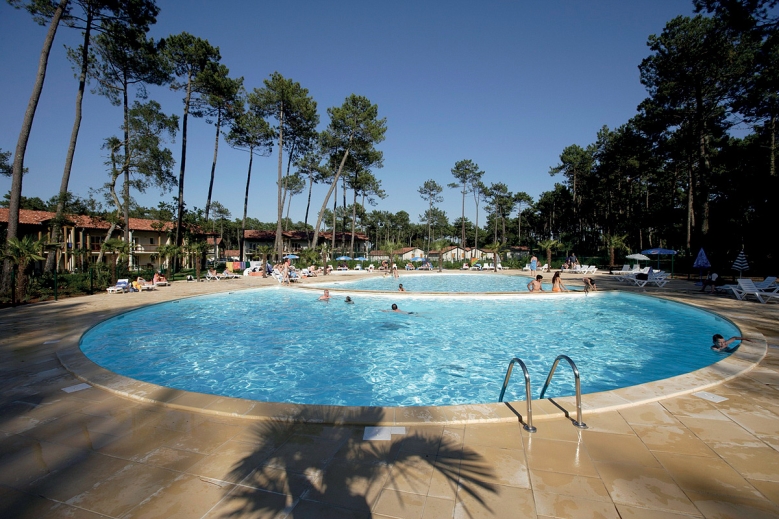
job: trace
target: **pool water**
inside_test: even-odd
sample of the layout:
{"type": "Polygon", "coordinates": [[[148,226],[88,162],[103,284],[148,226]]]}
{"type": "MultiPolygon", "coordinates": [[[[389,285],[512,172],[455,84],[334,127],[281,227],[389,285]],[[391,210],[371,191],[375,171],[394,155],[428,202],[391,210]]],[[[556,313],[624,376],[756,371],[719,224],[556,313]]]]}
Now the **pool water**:
{"type": "MultiPolygon", "coordinates": [[[[502,292],[528,292],[527,285],[531,280],[531,276],[512,275],[490,272],[481,272],[454,274],[432,272],[409,274],[401,272],[400,276],[397,280],[390,275],[374,274],[373,276],[355,280],[340,278],[337,274],[313,280],[316,286],[324,288],[337,288],[341,290],[359,290],[398,291],[398,284],[402,283],[407,292],[477,292],[481,293],[502,292]]],[[[581,276],[577,278],[563,279],[563,284],[570,290],[582,290],[581,276]]],[[[551,291],[552,273],[544,274],[543,290],[551,291]]]]}
{"type": "MultiPolygon", "coordinates": [[[[356,304],[344,304],[344,295],[336,295],[328,302],[318,301],[319,292],[281,288],[269,288],[181,300],[146,307],[112,318],[92,328],[81,339],[81,349],[93,361],[111,371],[143,381],[184,390],[263,401],[352,406],[403,406],[489,403],[497,401],[508,364],[513,357],[521,357],[529,368],[536,398],[556,355],[567,354],[578,364],[584,394],[663,379],[698,369],[722,359],[725,354],[710,351],[711,334],[738,335],[737,327],[715,315],[677,303],[635,294],[615,293],[455,297],[402,294],[372,295],[351,294],[356,304]],[[386,311],[393,302],[412,315],[386,311]]],[[[560,367],[547,396],[573,395],[573,376],[560,367]]],[[[505,400],[524,400],[522,376],[514,376],[505,400]]]]}

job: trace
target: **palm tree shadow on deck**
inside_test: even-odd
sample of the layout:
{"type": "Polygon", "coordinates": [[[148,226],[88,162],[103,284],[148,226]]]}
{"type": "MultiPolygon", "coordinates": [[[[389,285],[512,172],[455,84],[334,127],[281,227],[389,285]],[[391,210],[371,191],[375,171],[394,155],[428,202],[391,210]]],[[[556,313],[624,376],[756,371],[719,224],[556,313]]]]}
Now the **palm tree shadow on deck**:
{"type": "Polygon", "coordinates": [[[375,409],[375,415],[366,421],[364,411],[360,416],[360,425],[329,425],[351,421],[340,413],[336,416],[309,415],[305,411],[293,416],[260,423],[253,430],[258,448],[234,464],[227,479],[237,485],[225,496],[218,516],[227,519],[263,516],[357,518],[371,518],[371,511],[384,487],[415,489],[426,495],[429,479],[423,482],[418,475],[432,471],[441,474],[454,491],[468,494],[487,511],[491,511],[481,496],[482,492],[497,493],[497,486],[487,482],[493,479],[493,471],[479,454],[442,434],[422,430],[409,435],[395,436],[389,441],[363,441],[364,427],[381,424],[383,416],[381,409],[375,409]]]}

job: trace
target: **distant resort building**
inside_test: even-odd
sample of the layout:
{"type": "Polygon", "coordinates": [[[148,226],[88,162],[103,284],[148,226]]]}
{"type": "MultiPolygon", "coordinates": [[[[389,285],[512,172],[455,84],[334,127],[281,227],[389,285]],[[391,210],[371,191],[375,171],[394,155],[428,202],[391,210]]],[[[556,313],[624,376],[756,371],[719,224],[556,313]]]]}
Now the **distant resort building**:
{"type": "MultiPolygon", "coordinates": [[[[246,261],[262,255],[256,251],[261,247],[275,247],[276,231],[245,230],[244,235],[244,257],[241,261],[246,261]]],[[[282,231],[283,249],[285,254],[296,253],[308,248],[310,241],[313,237],[313,231],[294,231],[282,231]]],[[[356,255],[366,254],[370,245],[368,236],[362,233],[354,233],[354,251],[356,255]]],[[[348,250],[352,242],[352,233],[346,233],[336,232],[335,237],[335,250],[348,250]]],[[[332,244],[333,238],[333,232],[323,232],[318,235],[317,245],[332,244]]]]}
{"type": "MultiPolygon", "coordinates": [[[[65,221],[62,226],[63,241],[60,245],[61,261],[66,270],[75,270],[85,258],[88,263],[94,263],[100,252],[112,223],[100,218],[83,215],[65,215],[65,221]]],[[[129,218],[129,235],[132,243],[130,265],[156,268],[160,267],[159,247],[172,244],[169,235],[173,228],[173,223],[147,219],[129,218]]],[[[39,240],[46,238],[51,242],[53,238],[52,234],[53,222],[56,216],[55,212],[27,210],[20,209],[18,235],[21,237],[29,235],[39,240]]],[[[0,207],[0,224],[3,236],[7,230],[10,209],[0,207]]],[[[124,228],[117,224],[110,238],[124,239],[124,228]]]]}
{"type": "MultiPolygon", "coordinates": [[[[392,251],[391,250],[393,258],[397,258],[400,257],[401,261],[410,261],[416,257],[425,257],[424,251],[417,247],[405,247],[400,249],[392,251]]],[[[369,251],[369,260],[378,262],[390,260],[389,253],[390,251],[378,250],[369,251]]]]}

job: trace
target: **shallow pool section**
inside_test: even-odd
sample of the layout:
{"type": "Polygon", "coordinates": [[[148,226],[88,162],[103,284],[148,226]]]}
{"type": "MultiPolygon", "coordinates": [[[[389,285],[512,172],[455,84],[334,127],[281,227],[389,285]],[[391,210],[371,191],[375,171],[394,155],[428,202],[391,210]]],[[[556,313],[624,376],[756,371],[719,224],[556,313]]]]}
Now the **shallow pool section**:
{"type": "MultiPolygon", "coordinates": [[[[448,405],[497,402],[508,362],[517,355],[529,366],[536,395],[557,354],[567,354],[579,365],[584,393],[598,392],[675,376],[712,364],[726,355],[710,351],[711,334],[736,335],[739,331],[731,323],[707,312],[673,302],[632,294],[616,293],[457,297],[398,295],[352,296],[356,304],[345,304],[341,295],[323,303],[310,291],[273,288],[188,299],[151,306],[123,314],[95,326],[82,337],[81,348],[86,356],[105,368],[131,378],[183,390],[272,402],[360,406],[448,405]],[[387,312],[393,301],[414,314],[387,312]]],[[[548,396],[573,395],[573,376],[561,364],[548,396]]],[[[522,377],[516,374],[505,400],[524,400],[522,377]]]]}
{"type": "MultiPolygon", "coordinates": [[[[344,276],[339,278],[338,274],[318,278],[307,284],[325,288],[337,288],[342,290],[397,291],[400,283],[409,292],[489,293],[508,292],[528,292],[527,285],[531,280],[530,276],[490,272],[454,273],[423,272],[415,273],[408,273],[401,271],[400,277],[396,280],[389,274],[381,274],[375,273],[370,277],[354,280],[344,276]]],[[[582,284],[580,278],[570,277],[562,279],[564,284],[570,279],[571,282],[570,290],[580,290],[582,284]]],[[[552,273],[543,273],[544,278],[543,289],[551,291],[552,273]]]]}

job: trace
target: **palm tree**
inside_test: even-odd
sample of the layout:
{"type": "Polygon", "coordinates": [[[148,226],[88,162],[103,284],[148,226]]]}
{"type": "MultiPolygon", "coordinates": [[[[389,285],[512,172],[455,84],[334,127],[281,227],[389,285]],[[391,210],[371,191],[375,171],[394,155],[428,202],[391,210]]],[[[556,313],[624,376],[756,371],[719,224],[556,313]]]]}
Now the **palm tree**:
{"type": "Polygon", "coordinates": [[[101,250],[113,256],[111,261],[112,271],[112,282],[116,284],[117,278],[117,263],[124,257],[126,257],[129,252],[129,246],[127,242],[117,238],[111,238],[102,243],[101,250]]]}
{"type": "Polygon", "coordinates": [[[491,244],[487,245],[485,248],[493,251],[493,270],[497,272],[497,267],[500,262],[501,264],[501,254],[505,247],[505,243],[500,241],[496,241],[491,244]]]}
{"type": "Polygon", "coordinates": [[[174,244],[166,244],[158,247],[157,252],[163,260],[166,265],[168,279],[172,281],[172,276],[170,276],[170,263],[169,259],[174,258],[180,255],[181,251],[180,247],[179,247],[174,244]]]}
{"type": "Polygon", "coordinates": [[[390,240],[389,240],[383,243],[382,248],[387,254],[389,258],[389,266],[391,270],[392,264],[396,262],[394,262],[394,253],[402,247],[400,243],[390,240]]]}
{"type": "Polygon", "coordinates": [[[311,248],[303,249],[299,254],[301,261],[304,266],[307,266],[318,263],[320,259],[320,255],[316,250],[311,248]]]}
{"type": "Polygon", "coordinates": [[[262,277],[265,278],[267,277],[267,270],[266,266],[267,258],[272,255],[275,251],[275,247],[268,245],[264,245],[256,247],[255,252],[261,256],[263,263],[262,277]]]}
{"type": "Polygon", "coordinates": [[[605,235],[604,240],[609,252],[610,266],[615,266],[615,250],[629,250],[627,244],[627,239],[628,235],[616,236],[618,235],[605,235]]]}
{"type": "Polygon", "coordinates": [[[208,251],[210,246],[207,242],[203,241],[195,241],[187,244],[186,248],[188,252],[195,256],[194,266],[195,264],[195,277],[198,281],[200,278],[201,268],[203,260],[204,254],[208,251]]]}
{"type": "Polygon", "coordinates": [[[546,262],[551,270],[552,255],[552,251],[558,249],[562,243],[556,240],[550,239],[542,241],[538,244],[540,248],[546,250],[547,258],[546,262]]]}
{"type": "Polygon", "coordinates": [[[445,239],[440,239],[435,241],[432,245],[438,252],[438,268],[439,272],[442,272],[443,256],[443,249],[449,245],[449,241],[445,239]]]}
{"type": "Polygon", "coordinates": [[[41,261],[45,259],[42,255],[44,242],[35,240],[32,236],[28,235],[20,239],[16,237],[12,237],[8,239],[4,255],[4,259],[9,261],[15,265],[17,269],[16,290],[16,296],[19,301],[24,299],[27,282],[26,272],[29,265],[34,261],[41,261]]]}

